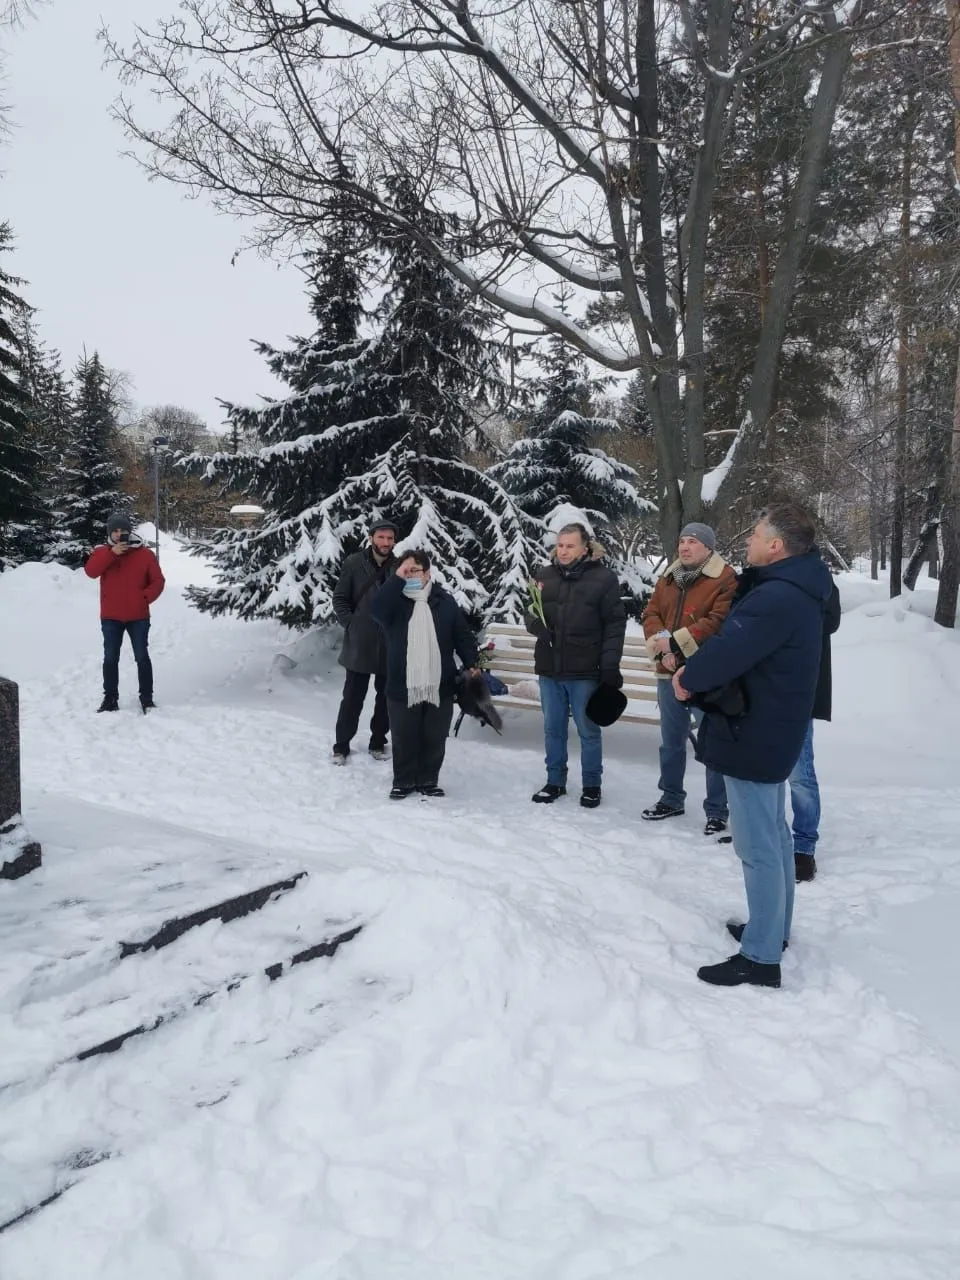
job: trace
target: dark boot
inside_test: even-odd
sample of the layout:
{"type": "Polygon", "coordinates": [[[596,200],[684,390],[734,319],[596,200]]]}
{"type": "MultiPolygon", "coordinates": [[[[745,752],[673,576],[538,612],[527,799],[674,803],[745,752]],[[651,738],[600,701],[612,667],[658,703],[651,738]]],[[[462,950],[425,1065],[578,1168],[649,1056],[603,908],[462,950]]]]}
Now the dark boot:
{"type": "Polygon", "coordinates": [[[579,805],[586,808],[595,808],[599,806],[601,802],[601,788],[598,786],[583,787],[579,805]]]}
{"type": "Polygon", "coordinates": [[[651,821],[658,821],[677,816],[683,816],[684,812],[684,808],[677,808],[667,804],[662,801],[658,801],[653,807],[643,810],[641,816],[644,820],[651,821]]]}
{"type": "MultiPolygon", "coordinates": [[[[726,925],[727,932],[740,944],[746,925],[743,923],[728,921],[726,925]]],[[[789,942],[784,940],[782,949],[784,952],[788,948],[789,942]]]]}
{"type": "Polygon", "coordinates": [[[445,790],[436,784],[422,785],[418,789],[421,795],[425,797],[440,798],[445,796],[445,790]]]}
{"type": "Polygon", "coordinates": [[[818,873],[814,854],[795,853],[795,878],[797,883],[811,882],[818,873]]]}
{"type": "Polygon", "coordinates": [[[394,786],[389,793],[389,798],[393,800],[402,800],[413,794],[416,788],[412,787],[408,787],[394,786]]]}
{"type": "Polygon", "coordinates": [[[727,830],[727,821],[723,819],[713,817],[707,819],[705,824],[704,831],[704,836],[719,836],[727,830]]]}
{"type": "Polygon", "coordinates": [[[775,988],[781,987],[781,973],[779,964],[763,964],[753,961],[739,953],[729,957],[726,961],[713,965],[701,967],[696,974],[700,980],[713,985],[730,987],[746,984],[775,988]]]}
{"type": "Polygon", "coordinates": [[[548,804],[553,802],[566,794],[566,790],[565,786],[547,783],[538,791],[531,798],[534,803],[548,804]]]}
{"type": "Polygon", "coordinates": [[[156,709],[156,705],[152,697],[153,696],[141,696],[140,703],[143,714],[147,714],[151,710],[156,709]]]}
{"type": "Polygon", "coordinates": [[[109,695],[105,695],[100,706],[96,709],[98,713],[107,712],[115,712],[119,710],[118,701],[118,697],[109,695]]]}

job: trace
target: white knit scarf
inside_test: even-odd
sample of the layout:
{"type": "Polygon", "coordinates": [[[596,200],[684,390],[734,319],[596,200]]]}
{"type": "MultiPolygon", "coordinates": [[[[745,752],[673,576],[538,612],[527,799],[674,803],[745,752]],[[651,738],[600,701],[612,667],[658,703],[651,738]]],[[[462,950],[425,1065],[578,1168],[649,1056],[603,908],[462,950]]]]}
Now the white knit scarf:
{"type": "Polygon", "coordinates": [[[422,703],[428,703],[439,707],[439,689],[441,678],[441,657],[433,617],[428,603],[433,583],[428,581],[416,596],[405,597],[413,600],[413,613],[408,626],[407,639],[406,677],[408,706],[412,707],[422,703]]]}

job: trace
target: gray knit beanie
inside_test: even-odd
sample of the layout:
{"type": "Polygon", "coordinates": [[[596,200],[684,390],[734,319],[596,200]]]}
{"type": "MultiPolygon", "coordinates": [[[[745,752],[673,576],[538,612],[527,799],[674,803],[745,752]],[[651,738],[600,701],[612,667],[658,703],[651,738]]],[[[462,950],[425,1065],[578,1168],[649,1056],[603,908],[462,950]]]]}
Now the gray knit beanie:
{"type": "Polygon", "coordinates": [[[709,525],[699,522],[690,522],[682,528],[680,534],[681,538],[687,536],[696,538],[712,552],[716,550],[716,536],[714,531],[709,525]]]}
{"type": "Polygon", "coordinates": [[[129,516],[122,512],[115,512],[110,514],[107,523],[107,533],[109,534],[119,529],[131,533],[133,528],[132,522],[129,516]]]}

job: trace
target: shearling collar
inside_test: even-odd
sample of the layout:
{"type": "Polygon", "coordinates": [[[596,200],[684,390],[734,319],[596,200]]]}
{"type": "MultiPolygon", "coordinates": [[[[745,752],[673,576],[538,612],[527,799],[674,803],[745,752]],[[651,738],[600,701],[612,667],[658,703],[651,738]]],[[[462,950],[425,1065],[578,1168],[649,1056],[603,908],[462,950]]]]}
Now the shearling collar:
{"type": "MultiPolygon", "coordinates": [[[[721,576],[727,564],[718,553],[714,552],[700,569],[700,573],[705,577],[717,579],[721,576]]],[[[664,577],[672,577],[675,571],[683,567],[678,557],[664,572],[664,577]]]]}

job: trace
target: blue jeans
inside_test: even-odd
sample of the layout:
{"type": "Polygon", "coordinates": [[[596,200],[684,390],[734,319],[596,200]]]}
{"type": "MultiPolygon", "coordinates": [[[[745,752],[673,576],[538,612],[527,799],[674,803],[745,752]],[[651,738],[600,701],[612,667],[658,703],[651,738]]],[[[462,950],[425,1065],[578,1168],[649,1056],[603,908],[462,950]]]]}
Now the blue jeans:
{"type": "Polygon", "coordinates": [[[746,781],[727,776],[725,780],[729,805],[734,848],[742,862],[749,918],[741,940],[741,953],[753,961],[766,964],[780,964],[783,941],[789,941],[794,901],[795,875],[793,844],[785,813],[786,783],[762,783],[746,781]]]}
{"type": "Polygon", "coordinates": [[[814,765],[813,736],[813,722],[811,719],[804,741],[800,756],[789,779],[793,819],[792,826],[794,852],[814,856],[818,840],[821,811],[819,787],[814,765]]]}
{"type": "MultiPolygon", "coordinates": [[[[703,713],[676,699],[671,679],[662,679],[657,681],[657,699],[660,712],[660,772],[659,786],[662,802],[678,809],[684,809],[686,793],[683,786],[687,756],[687,741],[693,725],[699,726],[703,713]]],[[[704,809],[707,818],[728,819],[728,807],[723,775],[707,767],[704,809]]]]}
{"type": "Polygon", "coordinates": [[[153,700],[153,672],[148,650],[149,619],[126,622],[103,619],[101,623],[104,645],[103,672],[103,687],[105,696],[116,698],[119,692],[119,661],[124,633],[129,635],[138,671],[139,693],[141,700],[153,700]]]}
{"type": "Polygon", "coordinates": [[[546,755],[547,783],[565,787],[567,779],[567,745],[569,716],[572,712],[580,742],[582,782],[583,787],[601,786],[602,768],[602,744],[601,729],[586,715],[586,704],[600,682],[588,678],[563,681],[541,676],[539,682],[541,705],[543,713],[546,755]]]}

